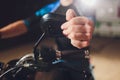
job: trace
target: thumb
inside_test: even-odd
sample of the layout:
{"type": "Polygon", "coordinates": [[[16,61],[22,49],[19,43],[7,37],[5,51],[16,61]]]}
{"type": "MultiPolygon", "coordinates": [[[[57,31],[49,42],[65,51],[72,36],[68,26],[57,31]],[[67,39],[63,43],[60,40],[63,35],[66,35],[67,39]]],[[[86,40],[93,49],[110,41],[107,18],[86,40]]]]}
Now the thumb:
{"type": "Polygon", "coordinates": [[[77,15],[73,9],[68,9],[66,13],[66,20],[68,20],[68,21],[72,19],[72,18],[77,16],[77,15]]]}

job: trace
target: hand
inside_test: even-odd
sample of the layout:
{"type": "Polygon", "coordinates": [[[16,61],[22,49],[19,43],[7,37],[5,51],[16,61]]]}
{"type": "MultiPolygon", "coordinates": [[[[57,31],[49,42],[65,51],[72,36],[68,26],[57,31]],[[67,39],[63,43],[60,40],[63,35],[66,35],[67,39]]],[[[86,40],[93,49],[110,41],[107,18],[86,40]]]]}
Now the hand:
{"type": "Polygon", "coordinates": [[[73,3],[73,0],[60,0],[61,5],[64,6],[68,6],[73,3]]]}
{"type": "Polygon", "coordinates": [[[77,16],[76,17],[76,12],[75,14],[74,10],[70,9],[66,12],[66,19],[68,21],[64,23],[61,27],[62,31],[63,29],[63,34],[68,38],[71,40],[71,44],[75,47],[79,48],[79,49],[89,46],[91,38],[92,38],[92,34],[94,30],[94,27],[92,26],[94,26],[92,21],[85,17],[77,16]]]}

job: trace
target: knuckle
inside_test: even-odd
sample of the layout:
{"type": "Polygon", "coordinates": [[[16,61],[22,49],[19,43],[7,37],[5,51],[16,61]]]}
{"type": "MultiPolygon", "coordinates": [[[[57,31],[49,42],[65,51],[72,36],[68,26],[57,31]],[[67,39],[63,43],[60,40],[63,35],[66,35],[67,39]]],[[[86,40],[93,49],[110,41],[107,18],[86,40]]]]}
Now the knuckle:
{"type": "Polygon", "coordinates": [[[69,22],[73,25],[76,23],[75,20],[76,19],[73,19],[69,22]]]}
{"type": "Polygon", "coordinates": [[[91,34],[90,33],[86,33],[87,40],[90,40],[91,38],[91,34]]]}
{"type": "Polygon", "coordinates": [[[94,22],[91,20],[90,19],[88,23],[92,26],[94,26],[94,22]]]}
{"type": "Polygon", "coordinates": [[[84,15],[81,19],[86,23],[90,22],[88,21],[90,20],[86,17],[84,15]]]}
{"type": "Polygon", "coordinates": [[[81,36],[78,36],[78,35],[74,33],[73,36],[74,39],[77,39],[81,36]]]}
{"type": "Polygon", "coordinates": [[[76,40],[82,36],[79,36],[75,33],[71,33],[71,38],[76,40]]]}
{"type": "Polygon", "coordinates": [[[75,34],[74,33],[70,33],[72,34],[70,35],[73,40],[75,38],[75,34]]]}
{"type": "Polygon", "coordinates": [[[79,49],[82,48],[82,45],[80,40],[77,44],[79,45],[76,45],[78,49],[79,47],[79,49]]]}
{"type": "Polygon", "coordinates": [[[78,45],[79,48],[83,48],[88,46],[89,45],[89,41],[82,41],[84,42],[80,42],[82,43],[78,45]]]}
{"type": "Polygon", "coordinates": [[[88,24],[84,26],[86,27],[85,28],[86,32],[90,32],[89,33],[93,31],[91,26],[88,24]]]}

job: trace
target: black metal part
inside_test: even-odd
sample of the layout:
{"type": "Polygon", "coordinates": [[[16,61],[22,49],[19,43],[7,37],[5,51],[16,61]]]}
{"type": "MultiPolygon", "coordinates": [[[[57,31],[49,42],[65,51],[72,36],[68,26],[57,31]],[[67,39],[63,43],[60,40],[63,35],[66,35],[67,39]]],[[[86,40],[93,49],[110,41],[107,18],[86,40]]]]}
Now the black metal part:
{"type": "Polygon", "coordinates": [[[53,13],[49,13],[49,14],[44,15],[41,19],[40,25],[42,26],[40,26],[43,32],[47,32],[49,36],[56,37],[58,37],[63,36],[61,28],[61,26],[65,21],[66,23],[66,19],[64,15],[57,14],[53,13]]]}
{"type": "Polygon", "coordinates": [[[39,59],[39,51],[38,53],[37,48],[40,42],[46,37],[50,36],[53,37],[51,36],[56,37],[64,36],[62,33],[62,31],[60,27],[61,27],[61,26],[66,20],[64,15],[57,14],[51,13],[49,13],[45,15],[41,18],[40,24],[41,26],[40,25],[42,32],[43,30],[43,34],[42,35],[36,43],[35,43],[33,52],[34,54],[36,64],[39,59]]]}
{"type": "Polygon", "coordinates": [[[47,63],[51,62],[50,63],[56,60],[56,52],[53,48],[45,47],[47,46],[42,46],[41,48],[40,55],[41,53],[41,57],[42,57],[44,62],[49,62],[47,63]]]}

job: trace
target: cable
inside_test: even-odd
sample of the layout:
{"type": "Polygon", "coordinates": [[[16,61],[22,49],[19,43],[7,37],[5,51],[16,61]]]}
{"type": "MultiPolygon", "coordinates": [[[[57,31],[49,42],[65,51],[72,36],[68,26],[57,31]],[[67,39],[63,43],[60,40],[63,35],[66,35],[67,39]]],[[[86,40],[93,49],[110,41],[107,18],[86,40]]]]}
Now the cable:
{"type": "Polygon", "coordinates": [[[21,66],[18,66],[11,68],[6,71],[0,75],[0,80],[6,75],[10,72],[20,67],[23,67],[21,66]]]}

